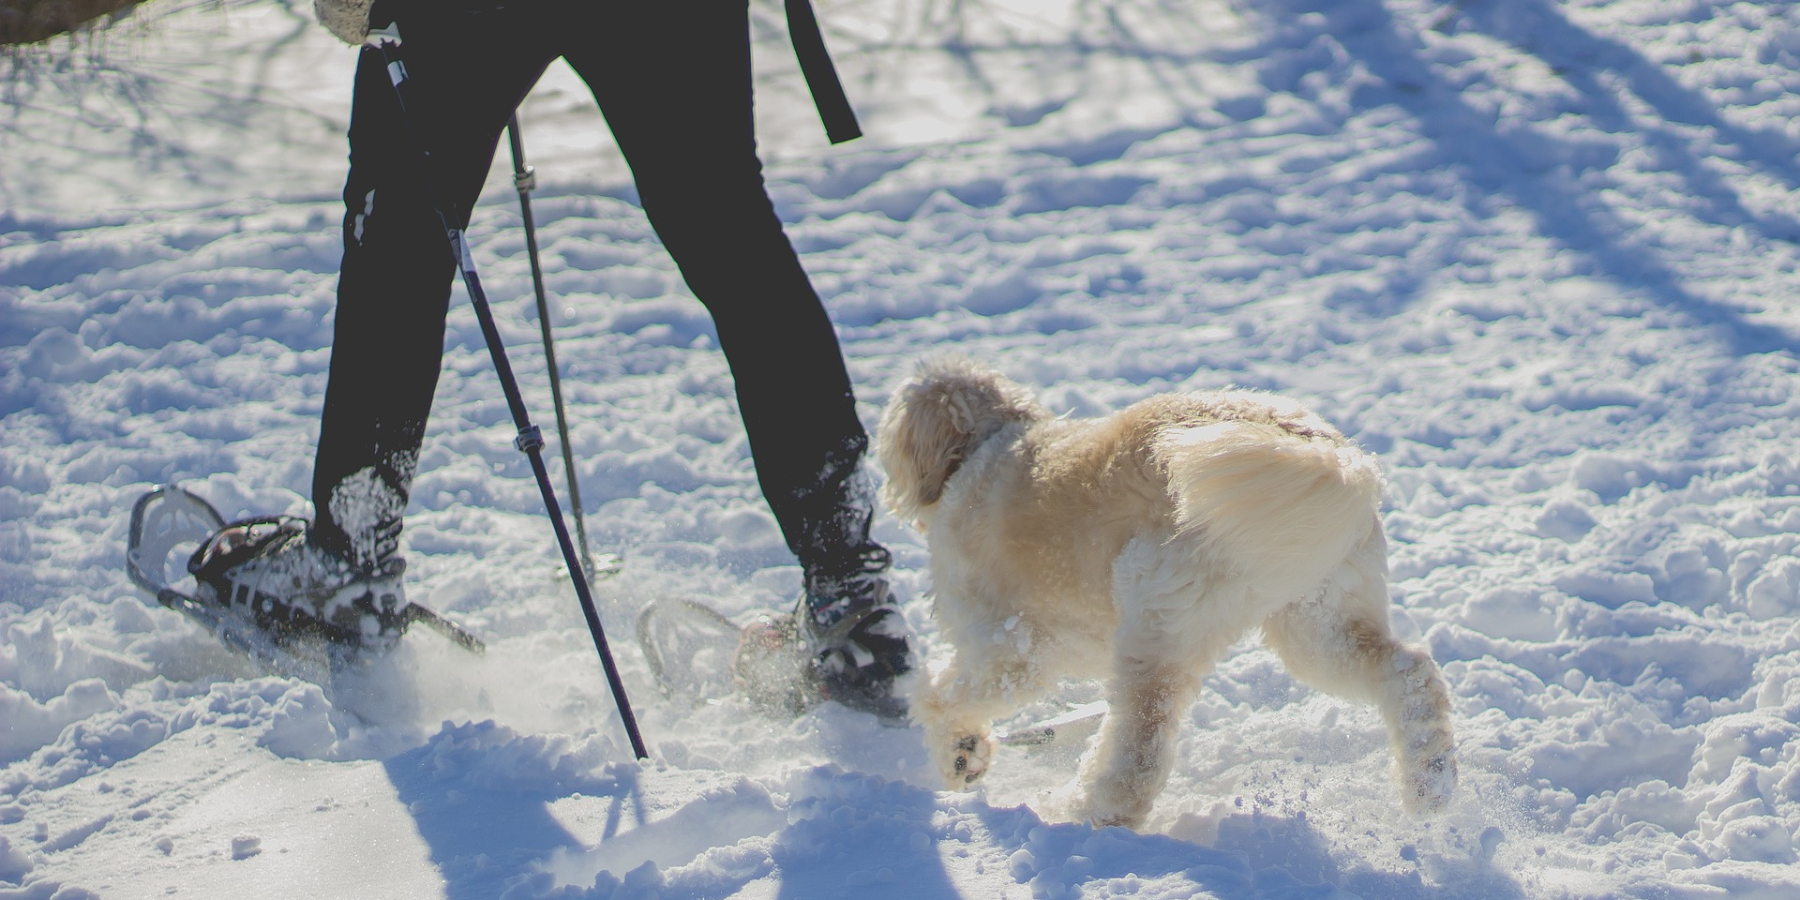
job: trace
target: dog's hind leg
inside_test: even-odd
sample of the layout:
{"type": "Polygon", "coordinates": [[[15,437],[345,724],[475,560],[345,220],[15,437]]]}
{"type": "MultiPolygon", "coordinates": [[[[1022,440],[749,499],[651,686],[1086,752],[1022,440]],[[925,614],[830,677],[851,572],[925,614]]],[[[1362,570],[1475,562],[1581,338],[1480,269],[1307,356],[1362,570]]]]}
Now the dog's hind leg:
{"type": "Polygon", "coordinates": [[[1377,533],[1331,574],[1321,591],[1274,614],[1264,624],[1266,642],[1279,655],[1295,677],[1328,693],[1376,704],[1386,722],[1402,785],[1402,802],[1411,813],[1438,811],[1447,803],[1457,781],[1449,693],[1438,667],[1424,649],[1403,644],[1392,636],[1388,627],[1384,544],[1377,533]]]}

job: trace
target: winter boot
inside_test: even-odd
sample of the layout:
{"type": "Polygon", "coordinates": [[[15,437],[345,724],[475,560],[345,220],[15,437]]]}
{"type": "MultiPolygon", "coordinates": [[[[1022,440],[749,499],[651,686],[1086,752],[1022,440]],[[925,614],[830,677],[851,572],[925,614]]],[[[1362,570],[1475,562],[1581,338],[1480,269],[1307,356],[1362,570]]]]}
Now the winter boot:
{"type": "Polygon", "coordinates": [[[857,592],[830,598],[807,597],[812,614],[802,617],[810,653],[805,674],[825,698],[893,721],[906,718],[907,701],[894,693],[895,681],[913,668],[905,620],[891,600],[887,581],[876,577],[857,586],[857,592]]]}

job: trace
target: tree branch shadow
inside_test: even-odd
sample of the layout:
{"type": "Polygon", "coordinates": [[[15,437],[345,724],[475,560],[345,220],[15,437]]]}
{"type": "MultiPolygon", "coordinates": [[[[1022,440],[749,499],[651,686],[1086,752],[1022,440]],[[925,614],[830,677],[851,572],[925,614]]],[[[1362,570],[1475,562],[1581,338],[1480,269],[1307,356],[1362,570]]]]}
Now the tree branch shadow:
{"type": "MultiPolygon", "coordinates": [[[[1413,118],[1447,163],[1464,171],[1463,180],[1531,216],[1540,235],[1588,258],[1600,276],[1622,287],[1640,289],[1657,301],[1716,331],[1739,355],[1772,352],[1800,353],[1800,337],[1750,319],[1743,310],[1702,293],[1666,256],[1662,248],[1604,196],[1582,184],[1582,175],[1611,166],[1614,160],[1592,158],[1523,122],[1504,127],[1494,114],[1479,109],[1431,68],[1419,36],[1404,29],[1378,0],[1292,0],[1263,10],[1276,23],[1291,23],[1308,12],[1353,59],[1382,83],[1356,95],[1359,106],[1396,105],[1413,118]]],[[[1702,199],[1702,208],[1692,212],[1714,225],[1752,227],[1764,240],[1791,243],[1800,238],[1800,223],[1785,215],[1750,211],[1726,178],[1668,128],[1636,121],[1598,75],[1603,71],[1615,73],[1667,121],[1702,126],[1728,145],[1741,147],[1764,171],[1788,185],[1800,184],[1800,166],[1792,161],[1797,148],[1778,148],[1784,138],[1730,123],[1701,98],[1624,44],[1597,36],[1571,22],[1546,0],[1509,0],[1505,3],[1473,2],[1462,7],[1460,20],[1533,52],[1581,93],[1582,113],[1609,132],[1635,131],[1681,177],[1688,196],[1702,199]]]]}

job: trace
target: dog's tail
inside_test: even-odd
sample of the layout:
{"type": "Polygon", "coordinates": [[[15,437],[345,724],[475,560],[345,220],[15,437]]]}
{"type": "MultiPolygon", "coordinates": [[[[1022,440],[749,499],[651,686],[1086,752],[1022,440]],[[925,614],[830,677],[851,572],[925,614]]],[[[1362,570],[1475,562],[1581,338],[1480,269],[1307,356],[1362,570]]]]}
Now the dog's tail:
{"type": "Polygon", "coordinates": [[[1295,434],[1274,424],[1230,421],[1169,431],[1159,446],[1176,504],[1180,534],[1193,540],[1208,569],[1250,577],[1265,590],[1284,593],[1281,600],[1310,590],[1378,526],[1379,502],[1386,485],[1375,458],[1335,436],[1295,434]]]}

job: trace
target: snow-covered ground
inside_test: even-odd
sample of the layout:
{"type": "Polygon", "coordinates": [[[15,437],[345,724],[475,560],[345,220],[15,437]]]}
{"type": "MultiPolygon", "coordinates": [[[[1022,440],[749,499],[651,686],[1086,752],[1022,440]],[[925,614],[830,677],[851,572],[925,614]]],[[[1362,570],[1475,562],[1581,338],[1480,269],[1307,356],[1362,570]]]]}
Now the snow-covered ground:
{"type": "MultiPolygon", "coordinates": [[[[790,603],[798,576],[760,499],[711,327],[652,236],[600,118],[568,72],[554,69],[521,112],[544,187],[535,200],[593,543],[624,563],[601,587],[603,612],[655,760],[632,762],[468,304],[453,305],[446,365],[406,534],[410,591],[488,638],[479,660],[420,630],[376,673],[332,688],[256,674],[192,624],[134,592],[122,571],[127,509],[152,484],[180,480],[227,513],[303,512],[330,339],[351,51],[317,27],[304,0],[152,1],[147,11],[84,43],[0,63],[0,897],[611,897],[1684,898],[1800,897],[1800,161],[1800,4],[1775,0],[970,0],[821,0],[821,15],[870,137],[828,149],[785,49],[778,4],[757,0],[761,117],[772,190],[838,323],[868,422],[917,357],[950,348],[991,360],[1063,412],[1098,414],[1162,390],[1237,384],[1296,394],[1382,456],[1389,471],[1396,627],[1442,662],[1456,703],[1463,785],[1446,815],[1415,821],[1400,811],[1381,725],[1371,710],[1309,692],[1248,641],[1215,675],[1182,726],[1176,772],[1143,834],[1050,820],[1042,798],[1072,777],[1082,734],[1044,748],[1007,747],[980,792],[942,792],[918,736],[830,706],[790,723],[660,696],[630,637],[638,610],[657,597],[703,597],[733,616],[790,603]]],[[[539,422],[550,421],[521,226],[502,159],[470,234],[539,422]]],[[[922,541],[883,518],[908,616],[928,650],[938,650],[922,541]]],[[[1098,698],[1097,686],[1071,683],[1026,718],[1098,698]]]]}

